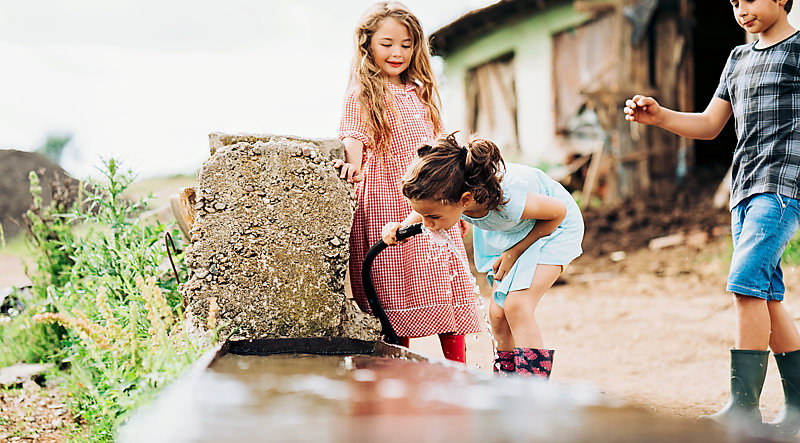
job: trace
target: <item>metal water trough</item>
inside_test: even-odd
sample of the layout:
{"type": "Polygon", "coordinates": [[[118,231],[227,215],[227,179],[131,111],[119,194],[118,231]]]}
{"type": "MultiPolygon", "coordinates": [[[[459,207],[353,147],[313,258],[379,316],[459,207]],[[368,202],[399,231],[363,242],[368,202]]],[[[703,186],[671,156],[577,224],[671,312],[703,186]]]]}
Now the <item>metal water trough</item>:
{"type": "Polygon", "coordinates": [[[381,341],[368,341],[344,337],[314,337],[310,338],[270,338],[250,340],[228,341],[219,346],[208,366],[212,365],[218,359],[228,354],[250,356],[267,356],[281,354],[336,355],[366,355],[378,357],[399,358],[415,361],[427,361],[431,359],[412,352],[406,348],[381,341]]]}
{"type": "Polygon", "coordinates": [[[425,357],[395,345],[344,338],[289,338],[227,342],[206,353],[190,372],[164,390],[155,401],[136,412],[120,429],[119,442],[218,442],[222,441],[397,442],[571,442],[585,443],[694,442],[770,442],[767,436],[746,435],[692,420],[660,415],[613,401],[592,388],[517,378],[502,378],[452,362],[425,357]]]}

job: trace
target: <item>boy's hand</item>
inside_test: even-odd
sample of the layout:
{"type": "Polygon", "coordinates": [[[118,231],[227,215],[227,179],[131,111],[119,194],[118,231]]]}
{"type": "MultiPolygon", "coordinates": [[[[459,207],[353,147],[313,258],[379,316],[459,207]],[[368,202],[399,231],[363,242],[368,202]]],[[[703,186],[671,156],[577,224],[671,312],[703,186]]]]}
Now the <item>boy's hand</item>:
{"type": "Polygon", "coordinates": [[[651,97],[647,97],[640,95],[636,95],[626,101],[624,111],[626,120],[632,122],[636,122],[649,125],[659,125],[661,118],[661,108],[657,101],[651,97]]]}
{"type": "Polygon", "coordinates": [[[395,222],[390,222],[383,227],[381,231],[382,238],[385,243],[390,246],[398,244],[396,237],[397,230],[403,226],[399,223],[395,222]]]}
{"type": "Polygon", "coordinates": [[[495,262],[493,265],[494,277],[495,280],[500,281],[504,278],[514,265],[517,260],[519,256],[513,249],[509,249],[501,254],[499,258],[495,262]]]}
{"type": "Polygon", "coordinates": [[[340,178],[345,180],[349,183],[359,182],[363,180],[363,176],[359,168],[354,164],[346,162],[340,159],[333,160],[333,167],[337,169],[341,168],[340,174],[340,178]]]}

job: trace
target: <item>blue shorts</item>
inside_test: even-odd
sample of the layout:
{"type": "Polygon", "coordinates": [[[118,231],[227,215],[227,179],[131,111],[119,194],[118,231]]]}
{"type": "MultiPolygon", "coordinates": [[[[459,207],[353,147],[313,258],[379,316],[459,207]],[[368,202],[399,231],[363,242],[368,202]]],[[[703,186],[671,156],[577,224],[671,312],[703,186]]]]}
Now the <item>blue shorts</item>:
{"type": "Polygon", "coordinates": [[[726,290],[737,294],[779,301],[783,300],[785,289],[780,262],[783,251],[800,225],[800,201],[774,193],[760,193],[744,199],[731,210],[731,223],[733,242],[733,252],[726,290]]]}

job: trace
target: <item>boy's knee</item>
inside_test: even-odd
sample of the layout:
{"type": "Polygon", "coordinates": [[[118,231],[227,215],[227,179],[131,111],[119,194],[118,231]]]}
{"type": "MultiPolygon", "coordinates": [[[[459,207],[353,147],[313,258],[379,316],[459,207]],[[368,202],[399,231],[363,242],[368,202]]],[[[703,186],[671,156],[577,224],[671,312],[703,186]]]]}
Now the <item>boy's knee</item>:
{"type": "Polygon", "coordinates": [[[733,293],[734,301],[738,306],[746,308],[752,306],[760,306],[762,305],[766,306],[767,301],[766,299],[755,296],[733,293]]]}

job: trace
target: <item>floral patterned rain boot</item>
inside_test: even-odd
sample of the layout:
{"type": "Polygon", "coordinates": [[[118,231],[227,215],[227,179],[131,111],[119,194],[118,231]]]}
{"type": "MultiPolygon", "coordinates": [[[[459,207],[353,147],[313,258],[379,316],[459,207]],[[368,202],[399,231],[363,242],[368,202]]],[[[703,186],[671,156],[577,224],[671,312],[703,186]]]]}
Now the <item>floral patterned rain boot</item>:
{"type": "Polygon", "coordinates": [[[549,380],[552,368],[554,350],[529,348],[514,348],[514,357],[515,371],[517,375],[525,377],[537,377],[549,380]]]}
{"type": "Polygon", "coordinates": [[[515,373],[514,351],[503,351],[497,350],[497,356],[494,361],[493,368],[493,372],[498,375],[507,376],[515,373]]]}

